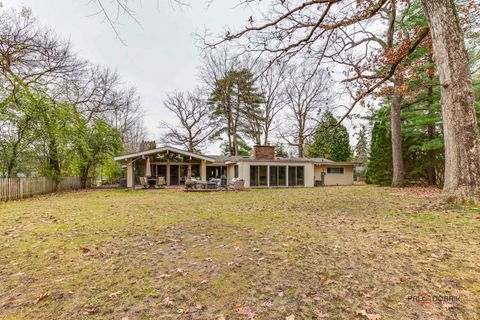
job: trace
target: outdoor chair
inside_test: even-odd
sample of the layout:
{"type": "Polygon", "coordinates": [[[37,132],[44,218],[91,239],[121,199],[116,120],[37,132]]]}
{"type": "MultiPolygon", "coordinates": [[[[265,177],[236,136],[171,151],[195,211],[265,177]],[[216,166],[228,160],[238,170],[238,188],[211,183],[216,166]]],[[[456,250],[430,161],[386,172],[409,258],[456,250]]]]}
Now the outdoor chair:
{"type": "Polygon", "coordinates": [[[233,179],[229,186],[232,189],[236,191],[240,190],[244,190],[244,181],[245,180],[236,178],[234,179],[233,179]]]}
{"type": "Polygon", "coordinates": [[[165,177],[161,176],[162,177],[158,177],[157,182],[157,186],[161,188],[162,188],[166,186],[166,181],[165,177]]]}
{"type": "Polygon", "coordinates": [[[139,177],[139,180],[140,184],[143,188],[147,188],[148,187],[148,183],[146,178],[144,177],[139,177]]]}
{"type": "Polygon", "coordinates": [[[223,176],[222,176],[220,180],[219,187],[222,189],[227,189],[228,185],[227,181],[227,177],[223,176]]]}

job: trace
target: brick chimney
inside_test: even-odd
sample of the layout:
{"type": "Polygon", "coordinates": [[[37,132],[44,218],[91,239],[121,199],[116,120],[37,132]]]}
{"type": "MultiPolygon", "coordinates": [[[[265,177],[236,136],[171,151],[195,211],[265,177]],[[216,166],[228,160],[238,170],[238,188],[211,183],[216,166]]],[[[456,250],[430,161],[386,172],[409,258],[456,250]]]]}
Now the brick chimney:
{"type": "Polygon", "coordinates": [[[253,156],[255,160],[275,160],[275,146],[271,145],[255,145],[253,148],[253,156]]]}

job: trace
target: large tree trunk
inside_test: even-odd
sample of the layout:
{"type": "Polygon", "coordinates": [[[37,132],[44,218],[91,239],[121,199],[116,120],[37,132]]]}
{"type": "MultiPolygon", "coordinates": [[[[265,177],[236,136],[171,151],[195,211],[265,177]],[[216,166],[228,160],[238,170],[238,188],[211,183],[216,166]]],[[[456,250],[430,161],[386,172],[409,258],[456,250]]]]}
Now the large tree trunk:
{"type": "MultiPolygon", "coordinates": [[[[437,185],[436,172],[437,172],[436,167],[433,161],[436,157],[435,152],[430,150],[427,154],[429,158],[432,162],[430,166],[426,168],[427,174],[427,181],[429,185],[437,185]]],[[[428,112],[429,116],[432,116],[434,112],[433,107],[434,103],[433,92],[433,84],[430,84],[427,89],[428,103],[428,112]]],[[[436,138],[436,132],[434,124],[430,123],[427,127],[427,135],[429,140],[431,141],[436,138]]],[[[430,81],[433,82],[433,76],[434,75],[430,76],[430,81]]],[[[434,60],[431,58],[431,63],[434,60]]]]}
{"type": "Polygon", "coordinates": [[[401,123],[401,115],[400,117],[402,102],[402,98],[400,94],[400,87],[401,83],[398,79],[394,79],[394,88],[391,111],[391,130],[392,152],[393,168],[392,187],[404,187],[404,174],[403,151],[402,146],[401,123]]]}
{"type": "Polygon", "coordinates": [[[298,138],[298,144],[297,148],[298,152],[298,156],[299,158],[303,157],[304,153],[304,137],[301,133],[298,138]]]}
{"type": "Polygon", "coordinates": [[[445,149],[445,169],[444,192],[456,200],[472,199],[476,196],[480,181],[480,155],[479,134],[475,109],[472,82],[463,35],[453,0],[421,0],[428,19],[432,37],[434,59],[438,69],[441,87],[441,101],[444,131],[445,149]]]}

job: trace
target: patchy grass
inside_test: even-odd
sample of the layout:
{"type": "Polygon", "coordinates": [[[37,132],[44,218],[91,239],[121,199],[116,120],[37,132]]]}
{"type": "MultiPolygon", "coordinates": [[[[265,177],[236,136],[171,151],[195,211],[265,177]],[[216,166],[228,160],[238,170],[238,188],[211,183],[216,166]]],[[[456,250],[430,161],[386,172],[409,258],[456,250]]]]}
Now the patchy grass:
{"type": "Polygon", "coordinates": [[[480,221],[478,208],[445,207],[437,203],[435,195],[366,186],[302,189],[258,190],[239,193],[188,193],[172,190],[150,191],[91,191],[60,194],[0,205],[0,318],[5,319],[237,319],[284,319],[292,314],[298,319],[423,319],[478,319],[480,307],[480,221]],[[460,300],[441,303],[422,304],[407,297],[421,294],[425,296],[455,296],[460,300]]]}

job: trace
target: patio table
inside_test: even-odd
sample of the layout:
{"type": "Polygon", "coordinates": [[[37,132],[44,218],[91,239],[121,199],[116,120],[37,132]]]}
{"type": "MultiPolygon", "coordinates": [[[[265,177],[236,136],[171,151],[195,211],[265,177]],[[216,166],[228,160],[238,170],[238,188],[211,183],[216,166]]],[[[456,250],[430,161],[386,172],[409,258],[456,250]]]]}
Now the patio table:
{"type": "Polygon", "coordinates": [[[153,178],[148,178],[147,180],[148,188],[156,187],[155,186],[157,182],[157,179],[153,178]]]}

